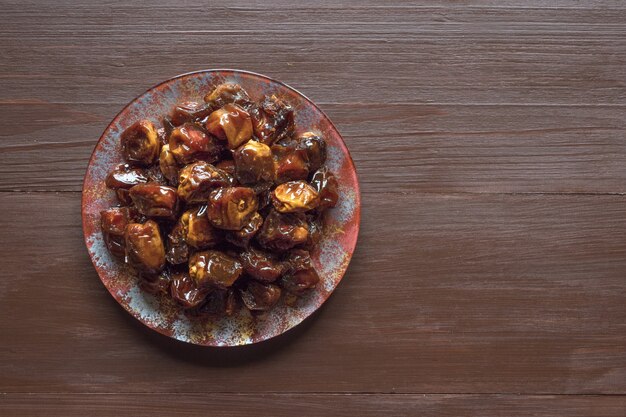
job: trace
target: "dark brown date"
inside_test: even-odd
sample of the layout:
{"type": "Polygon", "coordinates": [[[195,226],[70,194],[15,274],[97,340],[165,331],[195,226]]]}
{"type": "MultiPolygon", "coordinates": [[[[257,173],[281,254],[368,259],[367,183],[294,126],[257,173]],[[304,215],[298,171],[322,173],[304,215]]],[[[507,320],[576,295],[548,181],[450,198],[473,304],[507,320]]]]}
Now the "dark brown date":
{"type": "Polygon", "coordinates": [[[282,252],[292,248],[295,246],[306,243],[308,238],[308,226],[305,216],[301,213],[294,213],[282,214],[272,209],[265,219],[260,231],[257,235],[256,239],[262,247],[270,251],[282,252]]]}
{"type": "Polygon", "coordinates": [[[329,208],[335,207],[338,201],[339,196],[338,189],[338,183],[336,178],[325,166],[316,171],[311,180],[311,184],[315,189],[319,195],[319,209],[322,210],[329,208]]]}
{"type": "Polygon", "coordinates": [[[175,189],[171,187],[159,185],[155,183],[149,183],[145,184],[138,184],[130,189],[130,196],[139,213],[149,217],[174,219],[176,215],[178,207],[178,196],[175,189]]]}
{"type": "Polygon", "coordinates": [[[255,193],[251,188],[243,187],[233,187],[229,188],[219,188],[210,193],[207,212],[207,216],[210,222],[217,228],[228,230],[240,230],[249,223],[251,219],[258,207],[258,202],[255,193]]]}
{"type": "Polygon", "coordinates": [[[275,176],[273,156],[270,147],[260,142],[251,140],[238,148],[233,154],[235,166],[235,175],[238,181],[243,184],[252,184],[260,182],[272,182],[275,176]]]}
{"type": "Polygon", "coordinates": [[[234,177],[235,173],[235,165],[234,160],[230,159],[226,159],[221,161],[215,165],[215,167],[225,172],[234,177]]]}
{"type": "Polygon", "coordinates": [[[185,239],[188,245],[198,249],[203,249],[215,247],[221,240],[221,235],[220,231],[212,226],[206,216],[206,206],[202,206],[188,210],[181,216],[180,221],[183,227],[185,239]]]}
{"type": "Polygon", "coordinates": [[[148,176],[145,170],[140,168],[134,168],[127,164],[121,164],[108,174],[105,180],[105,183],[108,188],[116,190],[119,189],[129,189],[138,184],[148,182],[148,176]]]}
{"type": "Polygon", "coordinates": [[[207,289],[198,287],[195,281],[191,278],[189,274],[184,272],[178,272],[173,274],[170,289],[170,293],[173,299],[184,308],[187,309],[197,307],[204,301],[207,294],[207,289]]]}
{"type": "Polygon", "coordinates": [[[286,273],[281,279],[281,284],[284,289],[292,294],[299,295],[315,287],[319,281],[319,276],[312,265],[310,255],[308,251],[300,249],[290,251],[285,261],[286,267],[286,273]]]}
{"type": "Polygon", "coordinates": [[[156,275],[142,275],[139,284],[140,287],[147,292],[154,295],[164,295],[169,293],[172,279],[169,269],[164,269],[160,274],[156,275]]]}
{"type": "Polygon", "coordinates": [[[276,285],[263,283],[255,281],[250,281],[245,289],[241,290],[240,294],[244,305],[251,311],[266,311],[272,308],[279,301],[281,293],[280,287],[276,285]]]}
{"type": "Polygon", "coordinates": [[[213,250],[209,251],[197,252],[190,257],[189,264],[189,273],[191,277],[196,283],[199,288],[208,288],[215,287],[224,289],[232,286],[242,273],[243,269],[240,261],[222,252],[213,250]]]}
{"type": "Polygon", "coordinates": [[[254,248],[249,248],[249,249],[241,253],[240,256],[245,273],[257,280],[268,283],[276,281],[283,274],[283,264],[278,260],[277,256],[269,252],[262,251],[254,248]]]}
{"type": "Polygon", "coordinates": [[[229,83],[225,83],[218,86],[210,93],[204,96],[204,101],[214,109],[218,109],[228,104],[236,104],[246,109],[252,102],[246,91],[238,84],[229,83]]]}
{"type": "Polygon", "coordinates": [[[121,136],[121,142],[125,159],[132,164],[147,166],[153,164],[158,159],[160,150],[160,143],[157,131],[153,123],[147,120],[143,120],[135,123],[123,132],[121,136]]]}
{"type": "Polygon", "coordinates": [[[296,139],[297,148],[306,151],[310,172],[318,170],[325,163],[327,155],[327,145],[323,138],[312,132],[305,132],[296,139]]]}
{"type": "Polygon", "coordinates": [[[316,208],[319,204],[320,199],[317,191],[310,185],[304,181],[290,181],[277,186],[272,193],[271,197],[274,208],[281,213],[305,212],[316,208]]]}
{"type": "Polygon", "coordinates": [[[307,220],[309,231],[308,239],[304,246],[309,250],[314,248],[318,244],[322,237],[323,233],[323,218],[322,213],[314,213],[312,214],[307,214],[307,220]]]}
{"type": "Polygon", "coordinates": [[[232,150],[238,147],[252,138],[253,131],[250,116],[244,109],[234,104],[226,104],[225,106],[211,113],[206,122],[205,126],[208,132],[223,141],[227,141],[227,147],[232,150]]]}
{"type": "Polygon", "coordinates": [[[126,262],[138,270],[148,274],[155,274],[160,272],[165,266],[165,251],[158,224],[151,220],[149,220],[143,224],[137,223],[131,223],[126,226],[125,233],[125,244],[126,262]]]}
{"type": "Polygon", "coordinates": [[[119,257],[123,257],[125,253],[125,244],[124,235],[126,227],[133,219],[133,210],[127,207],[122,207],[118,208],[111,208],[101,212],[101,227],[104,241],[109,251],[114,255],[119,257]]]}
{"type": "Polygon", "coordinates": [[[177,191],[180,198],[188,203],[192,203],[205,204],[211,192],[216,188],[229,186],[233,184],[233,178],[227,173],[204,161],[199,161],[186,166],[180,170],[178,190],[177,191]]]}
{"type": "Polygon", "coordinates": [[[197,126],[192,124],[185,124],[174,129],[169,137],[169,150],[180,165],[188,164],[198,160],[213,162],[217,160],[222,151],[222,147],[216,138],[207,134],[197,126]]]}
{"type": "Polygon", "coordinates": [[[174,126],[179,126],[187,122],[191,122],[205,118],[212,112],[212,108],[205,103],[191,102],[183,102],[176,105],[169,117],[169,119],[174,126]]]}
{"type": "Polygon", "coordinates": [[[306,151],[298,148],[293,145],[280,145],[276,144],[271,147],[274,160],[275,170],[275,181],[277,185],[285,182],[299,180],[307,180],[309,173],[308,157],[306,151]]]}
{"type": "Polygon", "coordinates": [[[275,142],[284,138],[292,135],[295,127],[294,121],[295,117],[293,108],[283,100],[273,95],[265,98],[262,102],[257,105],[253,106],[250,110],[254,134],[261,142],[267,145],[271,145],[275,142]]]}
{"type": "Polygon", "coordinates": [[[263,217],[259,213],[255,213],[247,224],[240,230],[230,230],[225,232],[225,236],[226,240],[234,245],[244,248],[248,247],[252,239],[256,234],[259,230],[263,222],[263,217]]]}
{"type": "Polygon", "coordinates": [[[159,160],[159,168],[163,175],[167,180],[170,185],[174,186],[178,186],[179,169],[178,164],[173,154],[169,148],[169,144],[165,144],[167,145],[162,146],[160,155],[159,160]]]}
{"type": "Polygon", "coordinates": [[[185,239],[186,233],[183,224],[179,221],[170,232],[168,236],[166,248],[166,259],[170,264],[175,265],[186,263],[189,258],[189,247],[185,239]]]}

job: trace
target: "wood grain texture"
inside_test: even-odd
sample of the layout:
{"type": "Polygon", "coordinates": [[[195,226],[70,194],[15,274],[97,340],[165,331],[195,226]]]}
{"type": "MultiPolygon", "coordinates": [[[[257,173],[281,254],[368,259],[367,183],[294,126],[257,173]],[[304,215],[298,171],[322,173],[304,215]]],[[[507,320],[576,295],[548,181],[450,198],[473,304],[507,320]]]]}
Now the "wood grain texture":
{"type": "Polygon", "coordinates": [[[567,0],[388,1],[370,0],[173,1],[0,0],[0,212],[0,240],[4,254],[0,277],[0,415],[203,415],[210,413],[240,415],[351,415],[622,416],[626,410],[626,163],[626,5],[620,0],[571,1],[567,0]],[[101,285],[84,248],[80,224],[80,189],[89,154],[109,121],[131,99],[162,80],[186,71],[219,67],[240,68],[263,73],[294,86],[315,101],[339,127],[356,162],[363,194],[362,231],[351,267],[335,294],[317,314],[289,333],[260,345],[224,350],[187,346],[153,333],[122,311],[101,285]]]}
{"type": "MultiPolygon", "coordinates": [[[[449,193],[463,192],[482,193],[626,193],[626,152],[624,107],[598,106],[561,107],[541,106],[494,106],[372,104],[348,105],[328,104],[323,107],[342,133],[355,161],[363,193],[398,191],[402,192],[449,193]]],[[[38,116],[34,123],[20,124],[0,140],[0,190],[67,190],[80,191],[86,166],[97,138],[121,106],[113,105],[60,104],[30,101],[0,104],[0,124],[7,126],[21,115],[34,110],[38,116]]]]}
{"type": "Polygon", "coordinates": [[[377,7],[373,10],[355,3],[348,6],[300,3],[296,8],[287,2],[265,3],[234,2],[227,7],[207,7],[206,2],[142,4],[64,1],[49,7],[19,2],[5,5],[0,33],[6,39],[3,93],[9,97],[56,101],[124,103],[134,96],[138,85],[147,87],[178,73],[201,68],[240,67],[274,76],[307,92],[317,103],[380,102],[501,104],[506,103],[558,104],[577,105],[581,103],[622,105],[626,92],[625,75],[626,10],[598,7],[594,9],[446,7],[377,7]]]}
{"type": "Polygon", "coordinates": [[[180,394],[175,396],[119,394],[58,395],[42,394],[30,395],[10,394],[0,398],[0,412],[13,417],[46,417],[50,415],[88,415],[94,417],[115,415],[119,416],[150,417],[157,415],[180,416],[233,415],[247,415],[275,417],[291,417],[296,413],[312,417],[329,415],[349,417],[356,416],[364,417],[434,415],[445,417],[472,416],[491,417],[501,416],[514,417],[623,417],[626,401],[625,397],[587,396],[522,396],[496,395],[329,395],[273,394],[254,395],[246,394],[231,395],[219,394],[180,394]]]}
{"type": "Polygon", "coordinates": [[[625,196],[484,196],[394,195],[381,205],[379,195],[364,195],[361,239],[347,275],[324,308],[294,331],[258,346],[221,350],[184,345],[150,331],[125,313],[106,292],[86,256],[79,223],[80,193],[0,193],[0,241],[11,242],[0,277],[1,302],[7,314],[0,316],[4,351],[0,358],[0,392],[294,392],[515,393],[626,393],[626,310],[623,303],[626,292],[626,245],[621,231],[626,224],[625,196]]]}

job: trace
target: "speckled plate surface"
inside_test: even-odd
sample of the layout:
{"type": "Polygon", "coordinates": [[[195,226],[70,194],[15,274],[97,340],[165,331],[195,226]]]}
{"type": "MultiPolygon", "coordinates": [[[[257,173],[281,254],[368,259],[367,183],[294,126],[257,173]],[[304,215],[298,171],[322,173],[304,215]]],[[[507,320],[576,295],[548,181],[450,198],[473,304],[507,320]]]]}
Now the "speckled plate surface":
{"type": "Polygon", "coordinates": [[[356,244],[360,219],[360,193],[354,165],[342,138],[330,120],[315,104],[291,87],[261,75],[237,70],[207,70],[177,76],[154,87],[131,102],[113,119],[97,143],[90,160],[83,184],[82,215],[84,235],[89,254],[102,282],[122,307],[145,325],[163,334],[181,341],[208,346],[234,346],[255,343],[277,336],[299,324],[321,306],[336,287],[346,271],[356,244]],[[106,175],[118,164],[123,163],[119,135],[135,121],[148,118],[160,126],[160,116],[169,113],[175,104],[182,101],[202,101],[202,97],[215,86],[224,82],[234,82],[243,86],[255,101],[263,95],[278,94],[296,109],[296,124],[298,133],[310,130],[320,132],[329,144],[327,166],[338,178],[340,199],[337,207],[327,211],[322,239],[312,254],[313,263],[322,279],[318,287],[299,300],[295,307],[287,307],[282,301],[265,316],[254,318],[244,309],[232,317],[189,318],[168,298],[155,297],[142,291],[138,286],[136,276],[119,261],[110,255],[105,247],[100,229],[100,211],[118,204],[114,193],[106,188],[104,182],[106,175]]]}

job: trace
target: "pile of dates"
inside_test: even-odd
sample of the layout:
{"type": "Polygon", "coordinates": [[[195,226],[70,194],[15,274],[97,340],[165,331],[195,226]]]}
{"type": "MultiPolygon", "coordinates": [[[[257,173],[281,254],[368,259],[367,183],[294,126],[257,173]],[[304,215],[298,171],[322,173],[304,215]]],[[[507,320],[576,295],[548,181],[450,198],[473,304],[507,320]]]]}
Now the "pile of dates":
{"type": "Polygon", "coordinates": [[[310,251],[319,241],[323,225],[323,212],[337,204],[338,196],[337,180],[325,166],[327,146],[323,137],[313,132],[296,134],[293,108],[278,96],[267,96],[254,102],[242,87],[236,84],[222,84],[205,96],[203,102],[186,102],[178,104],[169,115],[163,117],[159,128],[150,120],[139,120],[123,132],[120,138],[125,164],[116,167],[106,178],[106,186],[116,193],[120,205],[101,212],[102,233],[109,251],[135,270],[145,291],[170,297],[191,315],[216,314],[231,315],[243,306],[253,313],[268,311],[282,299],[292,307],[299,297],[315,287],[320,279],[311,262],[310,251]]]}

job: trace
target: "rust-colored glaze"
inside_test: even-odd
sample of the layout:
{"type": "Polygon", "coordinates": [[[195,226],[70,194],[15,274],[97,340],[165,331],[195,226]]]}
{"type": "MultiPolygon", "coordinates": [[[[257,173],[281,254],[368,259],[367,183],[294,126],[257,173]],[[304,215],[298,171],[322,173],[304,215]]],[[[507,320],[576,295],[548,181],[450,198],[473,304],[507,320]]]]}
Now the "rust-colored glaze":
{"type": "Polygon", "coordinates": [[[324,303],[344,275],[356,244],[360,220],[360,202],[359,187],[353,162],[340,134],[325,114],[306,97],[286,85],[261,75],[237,70],[207,70],[177,76],[154,87],[131,102],[113,119],[98,142],[91,157],[83,185],[82,213],[85,241],[93,263],[102,281],[113,297],[133,316],[152,329],[179,340],[205,346],[233,346],[260,342],[285,332],[303,321],[324,303]],[[290,104],[296,111],[297,135],[311,130],[322,135],[328,143],[328,168],[337,175],[340,197],[338,206],[328,212],[324,232],[318,245],[312,253],[312,261],[320,276],[321,284],[292,308],[282,302],[266,315],[254,317],[243,308],[231,317],[188,317],[169,299],[148,294],[139,287],[134,273],[112,258],[105,247],[100,230],[99,212],[115,204],[115,194],[103,184],[107,173],[121,161],[119,137],[121,132],[137,120],[148,119],[157,123],[159,115],[166,113],[179,102],[198,101],[215,86],[224,82],[240,83],[256,101],[263,95],[276,95],[290,104]]]}

